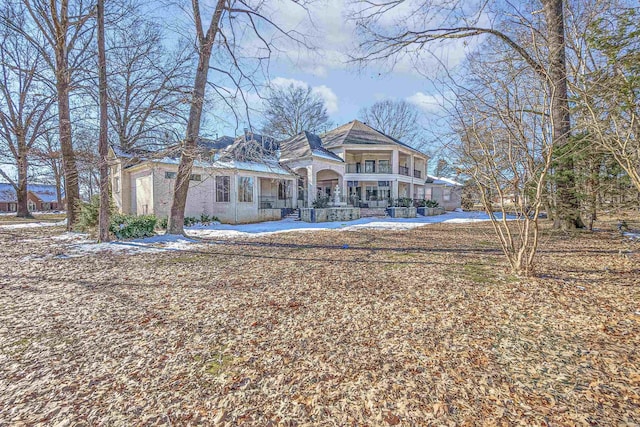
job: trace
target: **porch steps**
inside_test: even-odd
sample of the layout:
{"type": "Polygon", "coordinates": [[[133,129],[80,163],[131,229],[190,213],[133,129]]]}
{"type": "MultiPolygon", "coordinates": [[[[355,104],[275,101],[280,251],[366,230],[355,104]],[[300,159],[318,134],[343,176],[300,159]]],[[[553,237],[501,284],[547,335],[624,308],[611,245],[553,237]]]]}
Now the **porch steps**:
{"type": "Polygon", "coordinates": [[[298,221],[300,220],[299,215],[299,211],[300,210],[296,209],[295,210],[285,216],[284,218],[289,219],[293,219],[294,221],[298,221]]]}
{"type": "Polygon", "coordinates": [[[360,211],[360,216],[361,218],[368,217],[384,217],[388,216],[386,210],[386,208],[361,208],[360,211]]]}

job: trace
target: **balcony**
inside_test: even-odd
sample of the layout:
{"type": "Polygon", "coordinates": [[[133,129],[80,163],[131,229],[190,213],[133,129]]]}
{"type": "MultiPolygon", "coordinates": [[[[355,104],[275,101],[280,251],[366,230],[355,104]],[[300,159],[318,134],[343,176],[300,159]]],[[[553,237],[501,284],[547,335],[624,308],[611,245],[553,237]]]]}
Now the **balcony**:
{"type": "Polygon", "coordinates": [[[392,166],[385,164],[384,165],[378,164],[358,164],[352,163],[346,165],[346,173],[367,174],[392,174],[392,166]]]}
{"type": "Polygon", "coordinates": [[[409,169],[408,167],[400,166],[399,169],[399,174],[401,175],[410,176],[409,169]]]}
{"type": "Polygon", "coordinates": [[[422,175],[420,170],[415,170],[414,168],[414,177],[417,178],[421,178],[421,174],[422,175]]]}

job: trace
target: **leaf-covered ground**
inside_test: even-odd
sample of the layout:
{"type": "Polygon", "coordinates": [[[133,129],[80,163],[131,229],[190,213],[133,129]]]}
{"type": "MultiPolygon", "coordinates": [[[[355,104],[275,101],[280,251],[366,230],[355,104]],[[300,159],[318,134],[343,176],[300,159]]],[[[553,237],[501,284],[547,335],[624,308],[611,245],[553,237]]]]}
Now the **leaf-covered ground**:
{"type": "Polygon", "coordinates": [[[135,254],[103,253],[65,259],[48,256],[66,251],[61,227],[0,230],[3,260],[0,269],[0,424],[169,425],[207,424],[236,425],[640,425],[640,242],[621,237],[615,230],[569,234],[544,232],[537,278],[521,280],[508,274],[489,224],[436,224],[405,231],[360,230],[290,233],[194,246],[193,250],[135,254]]]}

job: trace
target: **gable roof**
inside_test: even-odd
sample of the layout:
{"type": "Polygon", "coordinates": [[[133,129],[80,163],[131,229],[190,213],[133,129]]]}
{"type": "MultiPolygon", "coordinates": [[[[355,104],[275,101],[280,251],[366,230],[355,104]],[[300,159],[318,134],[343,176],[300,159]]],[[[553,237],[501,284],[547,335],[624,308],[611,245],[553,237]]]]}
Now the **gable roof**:
{"type": "Polygon", "coordinates": [[[425,154],[403,142],[384,133],[358,120],[354,120],[348,123],[330,131],[322,135],[323,145],[326,148],[335,148],[344,145],[399,145],[425,156],[425,154]]]}
{"type": "Polygon", "coordinates": [[[316,156],[340,162],[345,162],[342,158],[323,147],[322,139],[317,135],[310,132],[304,131],[284,141],[280,142],[280,158],[284,160],[292,160],[307,157],[316,156]]]}
{"type": "MultiPolygon", "coordinates": [[[[56,187],[55,185],[39,184],[27,184],[27,190],[40,200],[47,203],[58,202],[56,187]]],[[[12,184],[6,183],[0,183],[0,202],[17,202],[17,197],[16,192],[12,184]]],[[[64,197],[64,193],[62,190],[62,197],[64,197]]]]}

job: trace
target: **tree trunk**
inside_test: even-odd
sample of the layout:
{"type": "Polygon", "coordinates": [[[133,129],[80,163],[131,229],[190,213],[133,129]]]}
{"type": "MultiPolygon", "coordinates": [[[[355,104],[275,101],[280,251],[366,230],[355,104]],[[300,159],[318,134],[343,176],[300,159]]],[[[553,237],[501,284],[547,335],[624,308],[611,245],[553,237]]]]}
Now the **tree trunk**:
{"type": "Polygon", "coordinates": [[[110,240],[109,235],[109,208],[110,204],[108,168],[107,157],[108,153],[107,130],[107,88],[106,65],[105,42],[104,15],[104,0],[98,0],[97,5],[97,28],[99,83],[100,121],[99,140],[99,145],[98,149],[99,153],[100,195],[98,238],[99,242],[106,242],[110,240]]]}
{"type": "Polygon", "coordinates": [[[175,182],[173,200],[166,234],[184,234],[184,217],[191,173],[198,139],[205,92],[208,77],[209,65],[213,45],[226,0],[218,0],[206,37],[202,32],[198,0],[193,1],[195,22],[199,43],[199,62],[195,78],[185,139],[183,143],[181,157],[175,182]]]}
{"type": "Polygon", "coordinates": [[[56,23],[56,43],[54,47],[56,67],[55,73],[58,105],[59,135],[65,181],[65,190],[67,217],[67,230],[71,232],[76,221],[76,204],[80,198],[79,191],[78,172],[72,142],[70,111],[70,102],[69,102],[71,74],[68,63],[67,40],[66,33],[69,25],[68,18],[68,1],[61,2],[59,18],[56,23]]]}
{"type": "Polygon", "coordinates": [[[568,98],[563,7],[563,0],[543,0],[544,11],[548,30],[549,64],[549,75],[551,106],[551,114],[553,126],[553,144],[556,152],[560,154],[555,171],[557,190],[557,196],[556,217],[554,223],[554,228],[569,229],[582,228],[584,225],[581,220],[578,201],[575,188],[574,168],[572,154],[566,150],[571,129],[570,124],[570,114],[568,98]]]}
{"type": "MultiPolygon", "coordinates": [[[[27,185],[28,165],[28,160],[25,151],[21,149],[17,161],[18,180],[16,189],[17,203],[17,217],[30,218],[32,216],[28,208],[28,189],[27,185]]],[[[17,143],[22,144],[22,141],[17,143]]]]}

